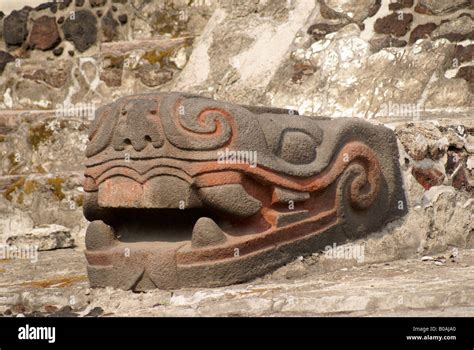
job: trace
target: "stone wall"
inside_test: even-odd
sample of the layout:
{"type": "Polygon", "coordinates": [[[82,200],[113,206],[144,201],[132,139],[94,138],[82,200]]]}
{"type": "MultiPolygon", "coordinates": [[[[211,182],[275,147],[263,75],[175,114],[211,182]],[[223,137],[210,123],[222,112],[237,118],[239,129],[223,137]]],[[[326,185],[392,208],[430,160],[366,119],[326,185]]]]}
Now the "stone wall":
{"type": "Polygon", "coordinates": [[[212,1],[66,0],[61,3],[46,3],[34,9],[26,7],[0,19],[0,192],[0,239],[43,225],[57,224],[68,227],[80,246],[85,225],[82,215],[82,174],[87,132],[94,108],[119,96],[150,91],[180,90],[245,104],[256,104],[297,109],[303,114],[334,117],[361,117],[393,128],[398,137],[410,208],[408,217],[364,241],[373,260],[388,260],[474,244],[474,199],[473,28],[474,2],[466,0],[382,0],[256,1],[212,1]]]}

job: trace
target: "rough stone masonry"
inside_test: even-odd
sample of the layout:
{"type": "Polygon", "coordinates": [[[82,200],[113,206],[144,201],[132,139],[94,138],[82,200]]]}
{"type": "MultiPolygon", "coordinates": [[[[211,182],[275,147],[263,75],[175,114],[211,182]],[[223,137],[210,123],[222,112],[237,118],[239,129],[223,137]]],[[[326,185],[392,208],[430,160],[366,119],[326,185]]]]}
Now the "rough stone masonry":
{"type": "Polygon", "coordinates": [[[247,107],[182,93],[156,93],[124,97],[97,110],[86,153],[84,214],[90,222],[86,235],[86,256],[91,287],[110,286],[138,291],[156,288],[171,289],[183,287],[227,285],[248,280],[268,273],[299,256],[314,253],[335,242],[341,243],[361,237],[406,214],[406,203],[398,161],[398,149],[395,135],[390,129],[354,119],[316,119],[298,115],[293,111],[259,107],[247,107]],[[255,152],[257,165],[222,158],[222,149],[255,152]]]}

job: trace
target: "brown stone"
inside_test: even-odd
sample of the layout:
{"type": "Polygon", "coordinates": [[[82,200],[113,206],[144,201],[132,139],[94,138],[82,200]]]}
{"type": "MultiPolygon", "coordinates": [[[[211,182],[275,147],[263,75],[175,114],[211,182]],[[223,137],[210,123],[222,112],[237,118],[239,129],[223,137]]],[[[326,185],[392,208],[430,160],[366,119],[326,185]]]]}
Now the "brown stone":
{"type": "Polygon", "coordinates": [[[385,17],[377,19],[374,25],[374,29],[377,33],[384,34],[391,34],[397,36],[403,36],[409,31],[411,23],[413,20],[413,15],[408,13],[404,13],[394,13],[385,17]]]}
{"type": "Polygon", "coordinates": [[[427,24],[419,25],[413,29],[410,35],[409,41],[410,45],[414,43],[419,39],[429,38],[429,36],[437,27],[438,26],[434,23],[425,23],[427,24]]]}
{"type": "Polygon", "coordinates": [[[35,20],[32,27],[30,34],[29,41],[29,46],[35,49],[46,50],[51,49],[58,45],[61,40],[57,26],[55,17],[43,16],[35,20]]]}
{"type": "Polygon", "coordinates": [[[122,14],[118,16],[118,18],[119,22],[123,25],[127,23],[128,22],[128,18],[127,14],[122,14]]]}
{"type": "Polygon", "coordinates": [[[281,110],[247,107],[187,94],[175,93],[155,93],[124,97],[97,110],[86,153],[87,157],[84,186],[84,215],[91,222],[86,233],[86,254],[88,276],[92,287],[111,287],[139,291],[156,288],[169,289],[198,286],[221,286],[246,281],[272,271],[299,256],[308,255],[321,250],[326,246],[360,238],[406,214],[406,203],[399,166],[397,140],[390,129],[365,122],[355,118],[317,119],[305,116],[295,116],[281,110]],[[289,207],[285,200],[291,200],[293,207],[289,207]]]}
{"type": "Polygon", "coordinates": [[[417,168],[415,166],[412,170],[412,174],[419,183],[427,190],[434,186],[438,186],[442,184],[444,179],[444,174],[439,171],[435,169],[417,168]]]}
{"type": "Polygon", "coordinates": [[[414,0],[396,0],[395,2],[391,1],[389,5],[389,10],[394,11],[400,10],[404,8],[410,8],[413,6],[414,2],[414,0]]]}

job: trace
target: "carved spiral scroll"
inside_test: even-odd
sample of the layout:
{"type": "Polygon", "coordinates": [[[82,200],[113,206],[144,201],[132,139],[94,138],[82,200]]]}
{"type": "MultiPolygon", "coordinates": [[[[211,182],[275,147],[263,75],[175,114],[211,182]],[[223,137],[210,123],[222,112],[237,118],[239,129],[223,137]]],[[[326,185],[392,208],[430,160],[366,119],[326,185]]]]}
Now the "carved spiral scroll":
{"type": "Polygon", "coordinates": [[[217,149],[229,145],[236,130],[235,122],[233,117],[229,112],[218,106],[209,105],[209,101],[202,101],[195,99],[177,98],[170,102],[168,98],[163,102],[161,112],[163,125],[168,140],[176,147],[186,150],[196,150],[201,151],[217,149]]]}

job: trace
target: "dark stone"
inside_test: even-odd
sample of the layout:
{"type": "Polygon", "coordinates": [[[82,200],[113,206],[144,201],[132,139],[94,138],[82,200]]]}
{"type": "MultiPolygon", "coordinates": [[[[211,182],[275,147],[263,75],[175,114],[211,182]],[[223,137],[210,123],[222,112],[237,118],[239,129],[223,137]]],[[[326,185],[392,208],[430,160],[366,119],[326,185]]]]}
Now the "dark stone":
{"type": "Polygon", "coordinates": [[[114,5],[111,7],[112,11],[116,12],[118,10],[116,6],[114,5]]]}
{"type": "Polygon", "coordinates": [[[89,0],[89,2],[92,8],[93,7],[98,7],[102,6],[106,4],[107,0],[89,0]]]}
{"type": "Polygon", "coordinates": [[[63,10],[69,7],[69,6],[72,2],[72,0],[62,0],[62,2],[59,2],[59,9],[62,10],[63,10]]]}
{"type": "Polygon", "coordinates": [[[112,0],[112,3],[117,3],[126,4],[128,0],[112,0]]]}
{"type": "Polygon", "coordinates": [[[385,17],[377,19],[374,25],[374,29],[377,33],[384,34],[391,34],[399,37],[405,35],[409,31],[411,23],[413,20],[413,15],[408,13],[394,13],[385,17]]]}
{"type": "Polygon", "coordinates": [[[62,48],[64,47],[60,47],[56,48],[53,50],[53,54],[56,56],[61,56],[62,54],[64,49],[62,48]]]}
{"type": "Polygon", "coordinates": [[[458,61],[458,63],[469,62],[473,60],[474,58],[474,44],[469,45],[465,46],[460,45],[456,45],[454,51],[454,56],[458,61]]]}
{"type": "Polygon", "coordinates": [[[27,22],[30,10],[31,9],[26,7],[21,10],[17,11],[17,10],[12,11],[11,14],[6,17],[3,22],[3,36],[5,41],[7,45],[17,46],[21,46],[27,38],[28,33],[27,26],[27,22]]]}
{"type": "Polygon", "coordinates": [[[410,8],[413,6],[414,2],[414,0],[398,0],[395,2],[390,2],[389,6],[389,10],[394,11],[396,11],[405,8],[410,8]]]}
{"type": "Polygon", "coordinates": [[[84,5],[85,1],[86,0],[75,0],[75,6],[78,7],[82,7],[84,5]]]}
{"type": "Polygon", "coordinates": [[[456,78],[460,78],[465,80],[468,82],[470,89],[471,92],[474,93],[474,66],[464,66],[466,67],[461,67],[456,75],[456,78]]]}
{"type": "Polygon", "coordinates": [[[55,2],[47,2],[43,3],[34,8],[35,11],[41,11],[47,9],[49,9],[57,4],[53,3],[55,2]]]}
{"type": "Polygon", "coordinates": [[[72,50],[69,50],[68,53],[72,58],[75,54],[76,53],[72,50]]]}
{"type": "Polygon", "coordinates": [[[9,52],[1,51],[0,49],[0,74],[2,74],[7,64],[7,63],[15,61],[15,57],[8,53],[9,52]]]}
{"type": "Polygon", "coordinates": [[[119,27],[119,23],[113,16],[113,11],[109,10],[102,20],[102,32],[105,40],[104,41],[108,42],[112,41],[116,39],[118,35],[117,30],[118,25],[119,27]]]}
{"type": "Polygon", "coordinates": [[[438,26],[434,23],[430,22],[422,25],[418,25],[417,27],[413,29],[410,35],[409,42],[411,44],[415,43],[417,40],[425,38],[429,38],[429,36],[438,26]]]}
{"type": "Polygon", "coordinates": [[[128,17],[127,14],[122,14],[118,16],[118,19],[121,24],[121,25],[125,25],[128,21],[128,17]]]}
{"type": "Polygon", "coordinates": [[[65,19],[64,16],[60,16],[57,21],[58,24],[63,24],[65,19]]]}
{"type": "Polygon", "coordinates": [[[375,53],[383,49],[383,48],[392,47],[403,47],[407,45],[407,43],[405,40],[401,40],[397,38],[395,38],[390,35],[385,37],[372,39],[368,42],[371,46],[371,51],[375,53]]]}
{"type": "Polygon", "coordinates": [[[0,20],[4,18],[5,14],[4,15],[3,11],[0,11],[0,20]]]}
{"type": "Polygon", "coordinates": [[[96,13],[97,17],[100,18],[101,18],[103,14],[102,10],[97,10],[96,13]]]}
{"type": "Polygon", "coordinates": [[[86,10],[80,10],[75,12],[75,18],[68,17],[62,27],[64,34],[66,40],[73,42],[76,49],[81,52],[85,51],[93,45],[94,45],[97,39],[97,19],[90,11],[86,10]]]}
{"type": "Polygon", "coordinates": [[[104,310],[100,307],[94,307],[88,314],[83,317],[97,317],[103,314],[104,310]]]}
{"type": "Polygon", "coordinates": [[[296,258],[323,250],[325,246],[357,240],[383,228],[385,224],[404,216],[408,211],[400,168],[397,139],[391,129],[355,118],[319,119],[261,107],[254,108],[183,93],[155,92],[124,97],[99,108],[90,131],[84,183],[84,215],[91,222],[85,236],[87,269],[91,287],[111,287],[136,291],[159,288],[215,287],[244,282],[268,273],[296,258]],[[127,164],[120,161],[126,153],[134,160],[127,164]],[[255,152],[259,155],[252,162],[250,152],[255,152]],[[289,207],[285,200],[293,201],[294,208],[289,207]],[[247,157],[237,156],[246,151],[247,157]]]}
{"type": "Polygon", "coordinates": [[[307,31],[307,33],[313,36],[313,39],[317,41],[323,39],[327,34],[338,31],[340,29],[346,25],[344,24],[333,24],[323,23],[319,23],[310,26],[307,31]]]}
{"type": "Polygon", "coordinates": [[[56,23],[55,17],[43,16],[35,20],[33,23],[29,39],[29,47],[35,49],[46,50],[51,49],[58,45],[61,40],[58,29],[56,23]]]}

